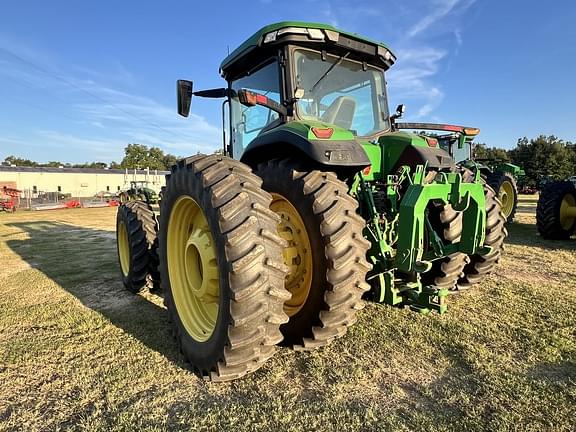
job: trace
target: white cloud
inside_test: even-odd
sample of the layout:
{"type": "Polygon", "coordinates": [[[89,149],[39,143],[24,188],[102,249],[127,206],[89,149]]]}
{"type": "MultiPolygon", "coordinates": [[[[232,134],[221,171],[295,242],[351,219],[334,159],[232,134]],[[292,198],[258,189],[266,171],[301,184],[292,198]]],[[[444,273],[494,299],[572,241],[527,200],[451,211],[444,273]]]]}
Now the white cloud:
{"type": "Polygon", "coordinates": [[[406,48],[397,51],[398,61],[388,74],[389,94],[402,103],[406,102],[408,106],[407,116],[417,119],[425,118],[434,112],[444,98],[443,92],[433,81],[433,77],[437,74],[441,61],[447,56],[445,51],[429,47],[420,48],[406,48]],[[418,107],[414,110],[409,109],[411,103],[418,107]]]}
{"type": "Polygon", "coordinates": [[[425,30],[450,13],[461,0],[437,0],[432,3],[432,11],[427,15],[420,19],[413,27],[408,30],[408,36],[413,37],[425,30]]]}
{"type": "MultiPolygon", "coordinates": [[[[75,120],[73,124],[59,123],[54,129],[31,132],[27,137],[21,137],[22,141],[39,139],[45,148],[70,148],[70,158],[84,160],[98,159],[104,161],[118,160],[122,158],[124,148],[130,141],[160,148],[182,156],[198,152],[210,152],[221,147],[221,128],[208,123],[202,116],[191,114],[187,120],[178,116],[175,109],[164,105],[148,97],[112,87],[106,81],[107,73],[74,67],[67,73],[60,73],[54,68],[29,60],[26,53],[14,52],[0,45],[0,80],[2,75],[37,93],[49,100],[52,108],[62,112],[57,114],[75,120]]],[[[131,81],[134,76],[122,66],[117,65],[122,80],[131,81]]],[[[33,142],[26,147],[36,147],[33,142]]]]}

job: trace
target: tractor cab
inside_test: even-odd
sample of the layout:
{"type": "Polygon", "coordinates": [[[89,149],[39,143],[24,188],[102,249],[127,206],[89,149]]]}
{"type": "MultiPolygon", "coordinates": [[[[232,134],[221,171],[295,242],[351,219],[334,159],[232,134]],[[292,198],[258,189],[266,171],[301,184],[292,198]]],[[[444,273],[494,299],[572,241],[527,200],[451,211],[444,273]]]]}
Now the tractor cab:
{"type": "Polygon", "coordinates": [[[289,121],[299,121],[304,127],[313,126],[312,134],[321,139],[330,138],[335,129],[350,131],[354,137],[373,137],[390,129],[384,73],[393,63],[395,58],[385,45],[367,40],[355,35],[341,32],[330,26],[301,23],[280,23],[262,29],[225,59],[221,66],[221,72],[232,90],[230,125],[232,152],[235,157],[239,156],[259,134],[289,121]],[[262,103],[246,106],[237,95],[242,88],[261,96],[262,103]],[[275,110],[265,100],[274,102],[287,109],[275,110]]]}
{"type": "MultiPolygon", "coordinates": [[[[227,96],[229,126],[225,146],[225,153],[250,164],[254,163],[256,148],[260,157],[263,153],[261,148],[271,142],[289,143],[291,147],[322,163],[345,162],[355,166],[366,166],[368,162],[360,147],[351,152],[331,152],[338,147],[336,141],[354,142],[358,139],[372,140],[392,129],[386,94],[385,71],[393,65],[395,57],[386,45],[322,24],[295,22],[282,22],[262,28],[224,59],[220,67],[221,74],[229,86],[220,93],[227,96]],[[321,144],[323,140],[332,142],[331,148],[321,144]]],[[[191,82],[179,81],[179,95],[192,92],[191,82]]],[[[216,93],[194,92],[195,95],[213,97],[216,93]]],[[[283,152],[281,146],[276,146],[274,152],[283,152]]]]}

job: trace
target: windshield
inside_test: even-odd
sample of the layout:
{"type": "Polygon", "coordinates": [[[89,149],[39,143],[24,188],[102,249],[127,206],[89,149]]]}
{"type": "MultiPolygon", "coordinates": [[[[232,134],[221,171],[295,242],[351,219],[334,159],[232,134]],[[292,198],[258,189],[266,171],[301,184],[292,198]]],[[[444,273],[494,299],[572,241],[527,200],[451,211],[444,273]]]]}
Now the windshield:
{"type": "Polygon", "coordinates": [[[295,64],[295,87],[299,94],[303,92],[296,105],[299,118],[323,121],[351,131],[358,136],[370,136],[389,129],[389,123],[385,89],[384,73],[380,70],[368,65],[364,68],[362,64],[348,59],[348,53],[341,56],[326,54],[324,60],[319,52],[297,49],[294,54],[295,64]]]}

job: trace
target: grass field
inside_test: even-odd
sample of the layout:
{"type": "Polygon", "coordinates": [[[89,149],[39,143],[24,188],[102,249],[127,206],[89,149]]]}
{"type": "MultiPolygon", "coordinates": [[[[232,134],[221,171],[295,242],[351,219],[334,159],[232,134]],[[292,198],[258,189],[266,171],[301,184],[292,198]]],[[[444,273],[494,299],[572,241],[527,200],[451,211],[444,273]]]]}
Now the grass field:
{"type": "Polygon", "coordinates": [[[370,304],[359,314],[359,321],[344,338],[323,349],[303,354],[284,348],[259,371],[236,382],[220,384],[205,383],[186,369],[172,340],[161,298],[154,294],[130,295],[121,286],[115,248],[115,212],[112,208],[0,214],[0,430],[87,430],[91,431],[126,430],[407,430],[575,430],[576,415],[576,242],[551,242],[540,239],[534,224],[535,196],[523,197],[517,223],[510,225],[507,252],[497,272],[481,285],[459,296],[451,296],[449,314],[424,317],[405,310],[370,304]]]}

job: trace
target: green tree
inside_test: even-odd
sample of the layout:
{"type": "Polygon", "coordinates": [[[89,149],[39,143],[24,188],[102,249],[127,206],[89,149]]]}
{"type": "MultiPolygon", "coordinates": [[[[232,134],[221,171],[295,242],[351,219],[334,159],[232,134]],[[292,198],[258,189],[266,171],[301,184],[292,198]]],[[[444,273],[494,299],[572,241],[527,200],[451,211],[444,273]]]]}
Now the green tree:
{"type": "Polygon", "coordinates": [[[512,162],[524,168],[528,184],[537,185],[540,179],[548,176],[556,180],[561,180],[575,174],[576,170],[575,161],[575,156],[572,143],[567,143],[557,137],[541,135],[534,139],[529,139],[525,137],[518,140],[516,147],[510,151],[510,157],[512,162]]]}
{"type": "Polygon", "coordinates": [[[479,143],[474,145],[474,159],[479,160],[485,160],[499,162],[509,162],[510,158],[507,150],[495,147],[489,147],[483,143],[479,143]]]}
{"type": "Polygon", "coordinates": [[[167,170],[179,159],[175,156],[170,154],[165,154],[159,147],[153,147],[149,148],[145,145],[132,143],[125,148],[125,156],[120,165],[123,168],[136,169],[143,169],[147,168],[161,170],[167,170]]]}
{"type": "Polygon", "coordinates": [[[171,154],[166,154],[164,157],[163,163],[165,167],[165,169],[169,169],[174,165],[176,164],[179,158],[171,154]]]}
{"type": "Polygon", "coordinates": [[[9,166],[13,165],[27,167],[33,167],[38,166],[40,165],[36,162],[30,160],[17,157],[13,155],[11,155],[6,157],[2,165],[9,166]]]}

